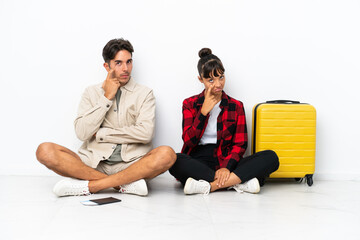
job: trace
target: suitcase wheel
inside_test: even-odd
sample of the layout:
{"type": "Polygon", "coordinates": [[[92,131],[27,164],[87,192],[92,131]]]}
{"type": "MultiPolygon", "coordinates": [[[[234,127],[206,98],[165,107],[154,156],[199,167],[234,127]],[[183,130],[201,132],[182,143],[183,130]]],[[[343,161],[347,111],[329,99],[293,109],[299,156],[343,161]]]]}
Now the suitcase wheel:
{"type": "Polygon", "coordinates": [[[306,177],[306,181],[308,185],[308,186],[312,186],[313,184],[313,175],[311,174],[304,176],[306,177]]]}
{"type": "Polygon", "coordinates": [[[312,174],[308,174],[307,176],[306,174],[304,178],[294,178],[295,180],[296,181],[300,183],[305,179],[305,183],[306,182],[308,186],[312,186],[313,184],[313,176],[312,174]]]}

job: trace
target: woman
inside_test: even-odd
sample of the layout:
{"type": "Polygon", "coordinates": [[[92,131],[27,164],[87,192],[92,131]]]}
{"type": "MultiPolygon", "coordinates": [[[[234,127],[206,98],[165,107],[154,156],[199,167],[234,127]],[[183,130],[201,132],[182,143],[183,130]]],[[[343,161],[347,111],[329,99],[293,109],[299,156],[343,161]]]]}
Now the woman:
{"type": "Polygon", "coordinates": [[[183,132],[182,136],[184,143],[181,154],[177,154],[177,160],[169,172],[184,185],[184,194],[207,194],[216,190],[226,188],[233,188],[239,192],[259,193],[260,189],[260,185],[258,179],[262,179],[278,169],[279,163],[278,158],[275,152],[268,150],[243,158],[247,145],[247,132],[245,115],[242,102],[234,99],[227,95],[223,90],[225,83],[225,70],[220,60],[217,56],[213,55],[211,49],[207,48],[202,48],[199,53],[200,59],[198,63],[199,80],[204,86],[204,91],[198,95],[193,96],[184,100],[183,105],[183,132]]]}

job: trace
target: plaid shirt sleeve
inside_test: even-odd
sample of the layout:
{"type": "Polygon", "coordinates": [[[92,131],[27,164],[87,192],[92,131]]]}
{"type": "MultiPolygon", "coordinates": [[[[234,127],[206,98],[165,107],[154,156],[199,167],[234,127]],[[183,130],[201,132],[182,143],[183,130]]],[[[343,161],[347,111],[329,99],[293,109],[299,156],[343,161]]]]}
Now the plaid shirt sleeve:
{"type": "Polygon", "coordinates": [[[201,114],[201,111],[197,111],[197,110],[194,106],[196,103],[196,98],[189,98],[184,100],[183,105],[183,132],[182,137],[184,142],[183,153],[189,154],[190,150],[196,146],[199,142],[205,130],[206,125],[208,117],[201,114]]]}
{"type": "Polygon", "coordinates": [[[236,104],[236,117],[237,115],[236,122],[236,128],[233,134],[232,141],[230,145],[229,151],[227,153],[223,162],[224,166],[221,166],[221,162],[219,167],[225,167],[228,168],[231,172],[235,168],[237,164],[242,158],[246,150],[247,146],[247,142],[248,140],[245,113],[242,102],[237,102],[241,104],[236,104]]]}

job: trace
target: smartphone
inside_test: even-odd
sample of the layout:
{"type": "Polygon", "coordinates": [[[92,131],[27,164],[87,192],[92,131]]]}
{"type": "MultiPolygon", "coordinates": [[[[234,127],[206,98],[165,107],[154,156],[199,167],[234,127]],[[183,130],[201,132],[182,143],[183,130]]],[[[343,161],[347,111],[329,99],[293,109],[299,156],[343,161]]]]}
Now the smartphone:
{"type": "Polygon", "coordinates": [[[121,202],[121,200],[116,198],[111,197],[107,197],[107,198],[94,199],[90,200],[81,201],[82,204],[86,206],[94,206],[106,204],[118,202],[121,202]]]}

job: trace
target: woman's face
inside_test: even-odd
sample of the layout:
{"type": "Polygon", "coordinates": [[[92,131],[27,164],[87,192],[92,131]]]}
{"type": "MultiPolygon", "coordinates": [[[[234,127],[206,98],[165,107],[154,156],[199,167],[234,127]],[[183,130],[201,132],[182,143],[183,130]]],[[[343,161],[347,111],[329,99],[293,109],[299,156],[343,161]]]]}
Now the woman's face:
{"type": "Polygon", "coordinates": [[[212,88],[211,93],[215,95],[217,95],[221,94],[225,84],[225,75],[223,74],[218,74],[218,77],[215,77],[214,74],[210,74],[210,78],[198,77],[200,82],[203,83],[206,91],[210,88],[212,88]]]}

